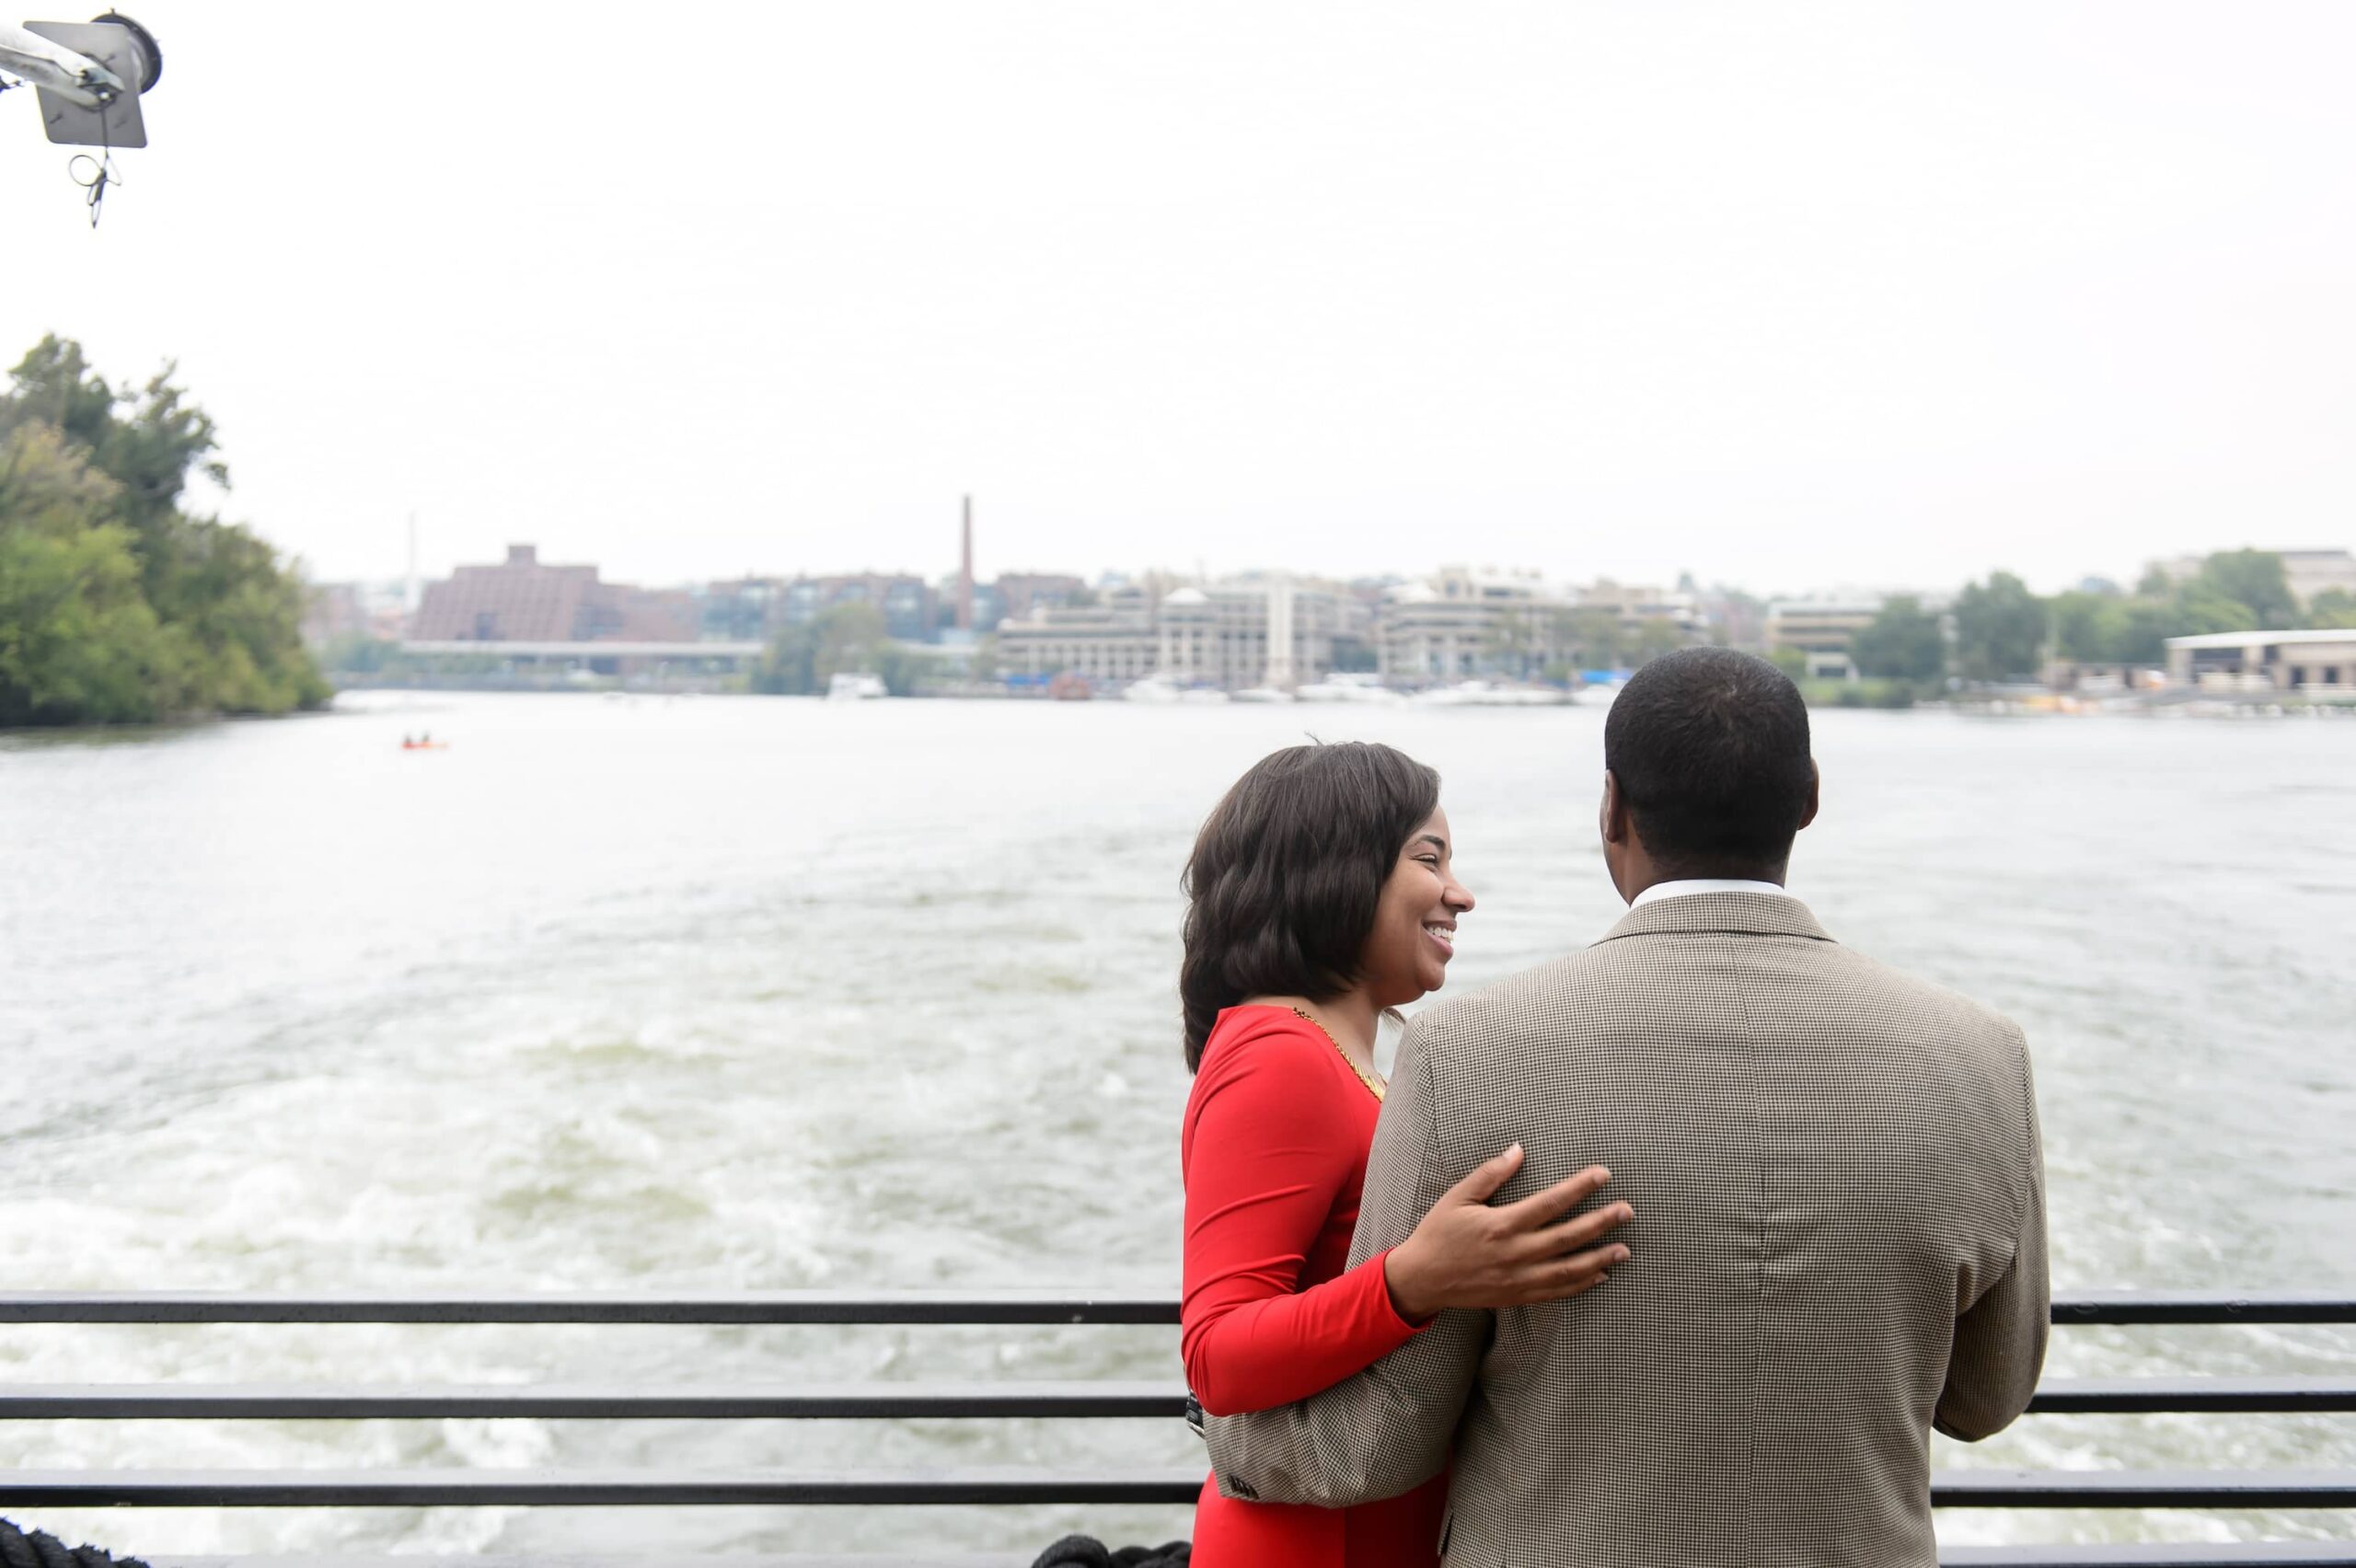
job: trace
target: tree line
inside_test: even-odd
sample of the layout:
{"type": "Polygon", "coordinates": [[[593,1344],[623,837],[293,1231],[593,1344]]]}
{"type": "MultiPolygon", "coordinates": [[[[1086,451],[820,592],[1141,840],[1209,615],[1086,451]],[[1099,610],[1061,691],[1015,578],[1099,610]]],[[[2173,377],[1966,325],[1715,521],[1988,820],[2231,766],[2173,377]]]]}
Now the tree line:
{"type": "Polygon", "coordinates": [[[1939,682],[1950,676],[1981,684],[2035,677],[2050,657],[2086,665],[2151,668],[2164,664],[2167,638],[2233,631],[2356,628],[2356,594],[2328,589],[2302,607],[2289,588],[2281,557],[2269,551],[2242,549],[2208,555],[2197,571],[2177,579],[2154,567],[2131,591],[2095,586],[2040,598],[2016,576],[2002,571],[1965,587],[1951,607],[1952,641],[1940,619],[1911,596],[1893,597],[1852,640],[1851,658],[1861,675],[1917,683],[1939,682]]]}
{"type": "Polygon", "coordinates": [[[773,639],[748,677],[749,688],[756,693],[793,696],[825,695],[837,673],[861,673],[878,675],[892,697],[911,696],[918,680],[934,671],[935,659],[891,639],[883,611],[871,604],[854,603],[829,606],[805,622],[788,625],[773,639]]]}
{"type": "Polygon", "coordinates": [[[1522,680],[1540,679],[1565,684],[1579,671],[1635,667],[1693,640],[1673,621],[1660,617],[1630,624],[1614,609],[1598,606],[1572,607],[1547,605],[1511,608],[1499,616],[1484,641],[1483,654],[1503,673],[1522,680]]]}
{"type": "Polygon", "coordinates": [[[200,714],[280,714],[325,703],[330,690],[300,640],[305,590],[298,573],[248,528],[187,511],[182,497],[194,474],[227,487],[213,421],[174,382],[169,365],[139,387],[115,387],[90,370],[80,344],[49,335],[17,364],[0,398],[0,726],[143,721],[200,714]]]}

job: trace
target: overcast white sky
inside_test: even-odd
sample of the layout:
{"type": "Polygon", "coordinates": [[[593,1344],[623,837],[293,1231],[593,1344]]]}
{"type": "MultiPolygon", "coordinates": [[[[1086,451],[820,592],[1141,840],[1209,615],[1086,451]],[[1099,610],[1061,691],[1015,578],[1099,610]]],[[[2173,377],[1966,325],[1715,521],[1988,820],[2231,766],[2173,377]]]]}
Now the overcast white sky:
{"type": "Polygon", "coordinates": [[[1773,593],[1842,583],[1940,587],[2007,565],[2047,590],[2182,550],[2356,540],[2356,6],[2340,4],[1331,4],[710,3],[684,9],[488,3],[452,7],[135,0],[167,54],[139,151],[94,235],[28,93],[0,96],[0,356],[57,329],[124,380],[170,359],[220,424],[237,487],[225,506],[327,577],[397,575],[414,508],[429,573],[523,539],[627,581],[859,568],[953,569],[957,497],[977,496],[981,571],[1154,566],[1413,571],[1456,560],[1656,582],[1682,570],[1773,593]]]}

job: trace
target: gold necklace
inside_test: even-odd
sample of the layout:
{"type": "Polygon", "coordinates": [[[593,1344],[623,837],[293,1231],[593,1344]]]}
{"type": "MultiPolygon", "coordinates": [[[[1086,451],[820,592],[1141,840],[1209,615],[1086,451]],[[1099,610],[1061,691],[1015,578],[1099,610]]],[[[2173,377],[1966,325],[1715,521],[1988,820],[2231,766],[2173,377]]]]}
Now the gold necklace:
{"type": "Polygon", "coordinates": [[[1379,1102],[1385,1099],[1386,1088],[1382,1081],[1359,1066],[1330,1030],[1312,1015],[1297,1006],[1290,1009],[1297,1016],[1309,1022],[1326,1037],[1353,1072],[1379,1102]]]}

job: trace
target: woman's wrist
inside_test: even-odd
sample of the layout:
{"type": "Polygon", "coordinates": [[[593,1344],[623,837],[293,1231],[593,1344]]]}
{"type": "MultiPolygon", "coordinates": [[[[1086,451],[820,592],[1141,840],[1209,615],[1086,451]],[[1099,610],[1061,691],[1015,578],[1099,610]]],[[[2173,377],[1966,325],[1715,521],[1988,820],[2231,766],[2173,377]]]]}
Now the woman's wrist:
{"type": "Polygon", "coordinates": [[[1421,1324],[1436,1313],[1437,1308],[1426,1299],[1422,1286],[1411,1239],[1386,1252],[1383,1261],[1384,1280],[1392,1309],[1402,1320],[1411,1324],[1421,1324]]]}

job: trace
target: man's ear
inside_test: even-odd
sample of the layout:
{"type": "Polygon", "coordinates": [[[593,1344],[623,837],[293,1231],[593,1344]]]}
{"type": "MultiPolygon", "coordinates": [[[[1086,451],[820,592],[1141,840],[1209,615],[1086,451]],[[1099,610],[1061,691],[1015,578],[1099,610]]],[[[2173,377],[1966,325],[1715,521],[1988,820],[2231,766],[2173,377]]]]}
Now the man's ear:
{"type": "Polygon", "coordinates": [[[1600,835],[1605,843],[1616,846],[1624,844],[1629,839],[1630,830],[1626,803],[1621,794],[1616,777],[1607,768],[1599,817],[1600,835]]]}
{"type": "Polygon", "coordinates": [[[1811,760],[1811,781],[1807,795],[1806,807],[1798,824],[1798,828],[1806,828],[1814,821],[1819,812],[1820,782],[1820,770],[1816,763],[1811,760]]]}

